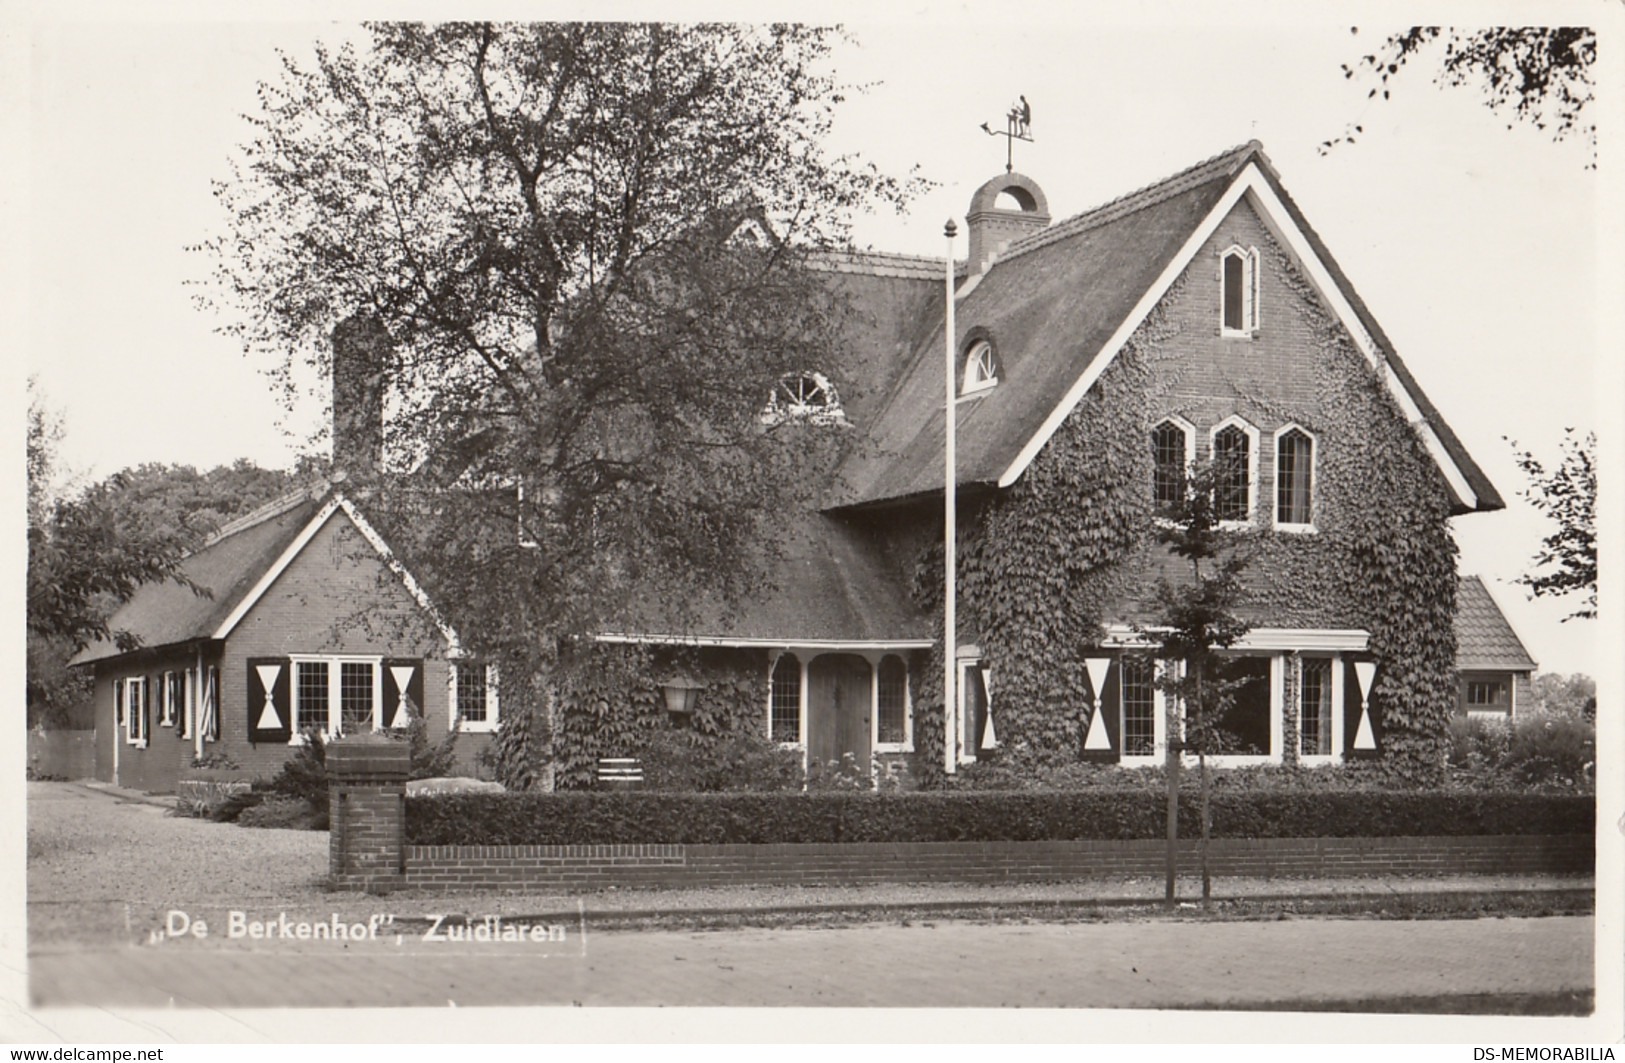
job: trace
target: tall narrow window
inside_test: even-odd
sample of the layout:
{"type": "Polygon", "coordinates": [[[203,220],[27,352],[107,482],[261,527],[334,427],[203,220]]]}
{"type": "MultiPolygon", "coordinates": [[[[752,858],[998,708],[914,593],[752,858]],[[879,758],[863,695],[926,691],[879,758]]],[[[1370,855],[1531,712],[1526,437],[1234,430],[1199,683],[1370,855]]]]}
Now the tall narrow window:
{"type": "Polygon", "coordinates": [[[1154,506],[1160,510],[1178,503],[1184,490],[1184,481],[1188,456],[1188,435],[1184,428],[1170,420],[1162,422],[1152,432],[1154,506]]]}
{"type": "Polygon", "coordinates": [[[1248,519],[1250,511],[1250,437],[1241,427],[1233,424],[1220,429],[1213,437],[1213,460],[1217,469],[1216,502],[1217,515],[1220,520],[1241,522],[1248,519]]]}
{"type": "Polygon", "coordinates": [[[801,666],[795,655],[787,653],[780,656],[774,668],[771,679],[770,714],[770,737],[775,741],[787,743],[801,742],[800,726],[801,666]]]}
{"type": "Polygon", "coordinates": [[[1221,255],[1221,332],[1231,335],[1250,335],[1257,327],[1257,271],[1258,255],[1256,249],[1232,246],[1221,255]]]}
{"type": "Polygon", "coordinates": [[[1154,663],[1146,658],[1134,655],[1126,655],[1122,658],[1120,678],[1122,717],[1122,755],[1127,756],[1149,756],[1155,754],[1155,724],[1154,663]]]}
{"type": "Polygon", "coordinates": [[[300,733],[312,729],[326,732],[329,727],[329,666],[327,661],[295,661],[295,730],[300,733]]]}
{"type": "Polygon", "coordinates": [[[1313,441],[1307,434],[1294,427],[1278,437],[1276,476],[1277,507],[1276,524],[1306,526],[1312,523],[1311,495],[1313,460],[1313,441]]]}
{"type": "Polygon", "coordinates": [[[1332,699],[1331,660],[1323,658],[1303,658],[1300,691],[1300,754],[1307,756],[1322,756],[1332,754],[1332,699]]]}
{"type": "Polygon", "coordinates": [[[907,741],[907,669],[901,658],[895,655],[888,655],[881,661],[878,671],[878,712],[877,741],[882,744],[901,745],[907,741]]]}

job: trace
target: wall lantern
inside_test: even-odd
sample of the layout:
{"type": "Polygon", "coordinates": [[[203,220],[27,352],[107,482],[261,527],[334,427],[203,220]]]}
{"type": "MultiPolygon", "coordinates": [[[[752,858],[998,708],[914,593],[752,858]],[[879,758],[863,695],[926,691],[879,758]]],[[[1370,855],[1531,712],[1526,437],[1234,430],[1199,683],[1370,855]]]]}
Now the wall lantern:
{"type": "Polygon", "coordinates": [[[673,715],[690,715],[694,710],[703,685],[686,677],[678,676],[667,680],[661,687],[668,711],[673,715]]]}

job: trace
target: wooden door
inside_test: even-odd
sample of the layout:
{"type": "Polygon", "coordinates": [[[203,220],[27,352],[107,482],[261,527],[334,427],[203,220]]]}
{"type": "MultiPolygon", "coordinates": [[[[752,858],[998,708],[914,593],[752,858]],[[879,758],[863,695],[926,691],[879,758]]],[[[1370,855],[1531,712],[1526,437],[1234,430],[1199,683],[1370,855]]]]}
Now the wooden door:
{"type": "Polygon", "coordinates": [[[826,654],[813,658],[808,665],[808,762],[839,761],[845,753],[851,753],[866,778],[870,770],[870,741],[873,698],[872,671],[867,659],[852,654],[826,654]]]}

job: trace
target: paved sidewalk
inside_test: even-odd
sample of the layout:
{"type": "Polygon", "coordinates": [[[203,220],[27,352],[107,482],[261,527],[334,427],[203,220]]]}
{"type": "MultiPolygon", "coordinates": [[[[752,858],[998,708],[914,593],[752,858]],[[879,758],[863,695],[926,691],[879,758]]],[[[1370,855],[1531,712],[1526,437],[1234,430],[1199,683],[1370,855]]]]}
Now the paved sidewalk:
{"type": "Polygon", "coordinates": [[[1448,998],[1481,996],[1585,999],[1592,986],[1592,918],[1408,922],[1322,920],[1222,923],[977,924],[951,921],[825,929],[599,932],[568,927],[564,941],[541,944],[407,940],[276,942],[235,949],[202,949],[187,941],[93,953],[60,953],[30,958],[35,1006],[75,1005],[191,1008],[564,1005],[716,1006],[1241,1008],[1287,1005],[1307,1010],[1379,998],[1429,998],[1448,1011],[1448,998]]]}

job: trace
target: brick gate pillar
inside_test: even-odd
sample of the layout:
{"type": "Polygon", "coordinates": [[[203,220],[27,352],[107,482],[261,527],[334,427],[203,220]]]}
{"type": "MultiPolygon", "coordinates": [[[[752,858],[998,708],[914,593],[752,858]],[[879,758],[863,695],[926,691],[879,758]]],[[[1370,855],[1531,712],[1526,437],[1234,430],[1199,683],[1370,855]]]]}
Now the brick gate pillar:
{"type": "Polygon", "coordinates": [[[365,734],[333,740],[325,749],[330,791],[330,888],[384,893],[404,884],[405,787],[410,767],[410,744],[381,735],[365,734]]]}

